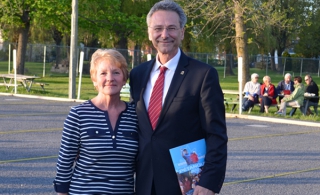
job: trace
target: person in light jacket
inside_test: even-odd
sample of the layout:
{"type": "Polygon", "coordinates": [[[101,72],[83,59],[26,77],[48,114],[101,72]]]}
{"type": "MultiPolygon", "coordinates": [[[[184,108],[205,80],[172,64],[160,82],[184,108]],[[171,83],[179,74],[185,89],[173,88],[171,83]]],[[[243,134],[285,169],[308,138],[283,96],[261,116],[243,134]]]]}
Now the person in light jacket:
{"type": "Polygon", "coordinates": [[[294,79],[294,84],[295,90],[289,95],[284,95],[284,97],[281,101],[281,104],[278,112],[275,114],[284,115],[286,114],[286,107],[289,106],[303,106],[304,98],[304,93],[305,91],[304,86],[302,83],[302,78],[299,76],[295,76],[294,79]]]}

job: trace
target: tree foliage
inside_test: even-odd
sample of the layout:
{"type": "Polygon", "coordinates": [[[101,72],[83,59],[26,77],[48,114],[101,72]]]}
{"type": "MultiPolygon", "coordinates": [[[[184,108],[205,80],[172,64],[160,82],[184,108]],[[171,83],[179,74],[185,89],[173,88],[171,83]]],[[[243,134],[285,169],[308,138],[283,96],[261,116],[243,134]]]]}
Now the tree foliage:
{"type": "MultiPolygon", "coordinates": [[[[249,79],[249,64],[247,58],[249,52],[255,54],[273,53],[277,50],[279,56],[287,47],[293,47],[292,40],[300,39],[295,51],[307,57],[318,57],[320,50],[318,33],[320,29],[318,22],[320,18],[319,7],[319,0],[214,0],[176,0],[186,12],[188,19],[185,38],[182,45],[184,50],[190,52],[215,52],[217,48],[225,53],[235,53],[243,57],[244,71],[244,79],[249,79]]],[[[120,49],[135,48],[139,49],[146,45],[152,45],[148,39],[147,33],[146,16],[149,10],[158,0],[81,0],[78,5],[79,9],[79,35],[78,40],[89,47],[112,47],[120,49]]],[[[52,0],[48,1],[28,0],[1,0],[0,5],[0,28],[5,39],[18,44],[18,71],[23,74],[24,66],[26,45],[30,38],[32,42],[43,42],[49,38],[49,33],[57,46],[62,43],[62,39],[69,45],[71,18],[71,0],[52,0]]],[[[230,74],[232,74],[231,63],[228,63],[230,74]]]]}
{"type": "Polygon", "coordinates": [[[311,58],[319,58],[320,54],[320,33],[319,35],[320,27],[320,22],[319,24],[320,16],[320,1],[315,0],[317,1],[313,1],[313,4],[308,6],[310,8],[306,10],[305,16],[306,16],[304,21],[302,25],[299,29],[300,29],[300,31],[298,35],[299,39],[298,43],[295,47],[295,52],[301,54],[301,56],[311,58]]]}
{"type": "MultiPolygon", "coordinates": [[[[5,37],[10,38],[10,33],[15,32],[15,36],[11,36],[11,40],[17,41],[18,45],[17,52],[17,72],[24,75],[24,69],[25,57],[28,40],[30,33],[30,28],[32,24],[33,26],[36,20],[41,21],[42,18],[44,24],[45,23],[50,22],[54,22],[52,18],[57,16],[60,9],[59,7],[65,4],[66,0],[39,1],[37,1],[39,0],[2,0],[0,4],[0,17],[1,15],[0,23],[5,37]],[[44,18],[47,20],[43,20],[44,18]]],[[[61,10],[64,12],[66,10],[61,10]]]]}
{"type": "MultiPolygon", "coordinates": [[[[200,1],[196,0],[180,0],[180,1],[186,11],[187,15],[194,21],[190,26],[194,35],[197,36],[204,33],[213,36],[220,35],[216,37],[222,45],[225,40],[229,40],[235,44],[236,46],[237,55],[242,57],[243,61],[243,82],[244,84],[249,77],[248,46],[248,43],[255,42],[254,36],[262,33],[267,25],[265,20],[273,17],[269,14],[270,10],[275,3],[274,0],[269,1],[255,0],[218,0],[214,1],[208,0],[204,0],[200,1]]],[[[274,22],[278,21],[278,16],[272,19],[274,22]]]]}

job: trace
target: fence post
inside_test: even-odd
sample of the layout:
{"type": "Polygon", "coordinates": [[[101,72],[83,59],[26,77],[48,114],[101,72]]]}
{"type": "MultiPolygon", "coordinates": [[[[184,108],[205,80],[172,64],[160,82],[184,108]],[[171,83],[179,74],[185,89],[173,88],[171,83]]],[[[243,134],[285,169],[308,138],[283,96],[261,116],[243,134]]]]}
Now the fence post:
{"type": "Polygon", "coordinates": [[[303,58],[301,58],[301,62],[300,73],[300,78],[302,76],[302,72],[303,62],[303,58]]]}
{"type": "MultiPolygon", "coordinates": [[[[268,75],[268,71],[269,61],[269,56],[267,57],[266,68],[266,75],[268,75]]],[[[263,59],[264,59],[264,58],[263,57],[263,59]]]]}
{"type": "Polygon", "coordinates": [[[226,58],[227,56],[225,54],[224,63],[224,78],[226,78],[226,58]]]}
{"type": "Polygon", "coordinates": [[[284,60],[284,65],[283,72],[283,76],[284,76],[286,64],[286,61],[287,57],[285,57],[284,60]]]}
{"type": "Polygon", "coordinates": [[[208,52],[206,55],[206,64],[208,64],[208,52]]]}
{"type": "Polygon", "coordinates": [[[318,72],[318,76],[319,78],[320,65],[320,61],[319,59],[318,72]]]}

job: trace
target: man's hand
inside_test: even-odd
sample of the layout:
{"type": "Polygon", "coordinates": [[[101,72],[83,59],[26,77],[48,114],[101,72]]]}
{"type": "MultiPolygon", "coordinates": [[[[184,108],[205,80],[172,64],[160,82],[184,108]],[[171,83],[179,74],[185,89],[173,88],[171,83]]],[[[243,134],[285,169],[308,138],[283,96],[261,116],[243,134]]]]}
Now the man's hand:
{"type": "Polygon", "coordinates": [[[216,194],[212,191],[206,188],[199,186],[198,184],[195,188],[193,195],[214,195],[216,194]]]}
{"type": "Polygon", "coordinates": [[[254,101],[254,100],[253,96],[249,95],[248,98],[249,100],[254,101]]]}

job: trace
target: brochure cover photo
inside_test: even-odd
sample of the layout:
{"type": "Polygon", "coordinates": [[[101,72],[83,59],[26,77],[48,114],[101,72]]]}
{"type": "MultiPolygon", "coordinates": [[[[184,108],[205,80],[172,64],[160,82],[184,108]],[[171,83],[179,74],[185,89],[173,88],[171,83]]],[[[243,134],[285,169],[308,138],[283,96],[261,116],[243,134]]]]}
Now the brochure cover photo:
{"type": "Polygon", "coordinates": [[[174,166],[176,172],[182,195],[192,195],[195,187],[198,183],[200,179],[202,167],[204,164],[206,149],[205,139],[202,139],[197,141],[192,142],[170,149],[170,153],[174,166]]]}

